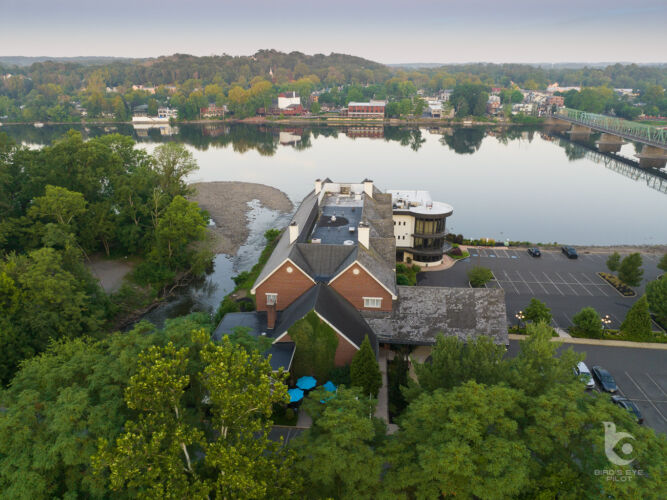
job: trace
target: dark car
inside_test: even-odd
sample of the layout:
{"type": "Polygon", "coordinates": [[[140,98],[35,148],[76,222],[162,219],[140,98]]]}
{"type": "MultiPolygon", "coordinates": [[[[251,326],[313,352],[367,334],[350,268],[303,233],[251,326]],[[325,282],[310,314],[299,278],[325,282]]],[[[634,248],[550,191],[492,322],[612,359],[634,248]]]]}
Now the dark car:
{"type": "Polygon", "coordinates": [[[606,370],[599,366],[594,366],[592,369],[592,375],[595,380],[601,387],[604,391],[608,392],[613,393],[617,391],[617,386],[615,381],[611,374],[606,370]]]}
{"type": "Polygon", "coordinates": [[[563,246],[562,248],[562,252],[570,259],[577,259],[578,255],[576,251],[573,247],[569,246],[563,246]]]}
{"type": "Polygon", "coordinates": [[[534,257],[540,257],[541,255],[539,248],[534,247],[536,248],[529,248],[528,251],[529,254],[534,257]]]}
{"type": "Polygon", "coordinates": [[[643,424],[643,417],[638,407],[631,401],[624,397],[619,395],[611,396],[612,401],[617,405],[634,414],[639,424],[643,424]]]}

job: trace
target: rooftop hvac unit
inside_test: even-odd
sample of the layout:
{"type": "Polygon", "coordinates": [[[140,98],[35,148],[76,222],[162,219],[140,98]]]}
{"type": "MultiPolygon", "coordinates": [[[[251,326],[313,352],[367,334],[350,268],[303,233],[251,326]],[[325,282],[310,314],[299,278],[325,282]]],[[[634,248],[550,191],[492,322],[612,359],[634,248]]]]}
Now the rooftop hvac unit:
{"type": "Polygon", "coordinates": [[[345,246],[350,246],[354,245],[354,241],[352,240],[345,240],[344,243],[345,246]]]}
{"type": "Polygon", "coordinates": [[[316,244],[320,244],[321,242],[321,238],[313,238],[311,241],[311,243],[316,244]]]}
{"type": "Polygon", "coordinates": [[[356,228],[352,226],[349,227],[349,232],[352,233],[354,233],[356,228]]]}

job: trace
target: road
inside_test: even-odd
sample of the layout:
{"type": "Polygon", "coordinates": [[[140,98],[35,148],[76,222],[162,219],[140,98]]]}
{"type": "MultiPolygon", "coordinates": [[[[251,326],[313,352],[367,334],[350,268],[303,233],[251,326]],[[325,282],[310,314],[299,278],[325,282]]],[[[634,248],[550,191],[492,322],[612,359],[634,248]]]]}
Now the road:
{"type": "Polygon", "coordinates": [[[644,279],[640,287],[636,289],[638,296],[629,298],[623,297],[614,288],[599,277],[596,272],[606,271],[606,260],[611,252],[581,253],[578,259],[568,259],[559,251],[543,251],[540,258],[531,257],[526,250],[503,248],[470,248],[471,257],[457,263],[449,270],[424,272],[418,274],[418,284],[426,286],[468,287],[467,271],[473,266],[483,266],[492,270],[496,279],[486,286],[503,288],[506,295],[508,324],[516,324],[515,314],[526,307],[533,296],[544,302],[552,309],[553,320],[552,326],[566,329],[572,325],[572,316],[588,305],[594,308],[603,316],[608,314],[611,320],[610,328],[618,329],[630,307],[643,292],[646,283],[657,278],[662,272],[656,267],[660,257],[650,254],[643,254],[644,279]]]}

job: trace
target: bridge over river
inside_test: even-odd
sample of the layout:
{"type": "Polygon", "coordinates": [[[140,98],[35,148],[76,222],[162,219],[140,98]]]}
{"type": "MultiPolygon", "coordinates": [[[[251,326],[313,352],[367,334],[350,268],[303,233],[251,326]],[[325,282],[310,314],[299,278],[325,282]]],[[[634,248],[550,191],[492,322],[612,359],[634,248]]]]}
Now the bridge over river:
{"type": "Polygon", "coordinates": [[[625,141],[631,141],[643,144],[643,150],[637,155],[641,167],[664,168],[667,163],[667,130],[618,118],[566,108],[561,108],[552,115],[553,119],[571,124],[570,135],[572,139],[587,138],[593,130],[603,133],[597,144],[600,152],[611,153],[618,152],[625,141]]]}

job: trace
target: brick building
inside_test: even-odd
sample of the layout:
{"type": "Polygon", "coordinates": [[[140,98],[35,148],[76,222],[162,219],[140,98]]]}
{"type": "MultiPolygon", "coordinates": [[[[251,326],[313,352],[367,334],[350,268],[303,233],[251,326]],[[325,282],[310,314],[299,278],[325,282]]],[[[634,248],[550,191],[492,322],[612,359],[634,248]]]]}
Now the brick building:
{"type": "Polygon", "coordinates": [[[347,115],[350,117],[373,118],[384,118],[385,115],[386,101],[380,100],[372,100],[368,102],[351,102],[348,104],[347,115]]]}
{"type": "Polygon", "coordinates": [[[274,340],[270,350],[272,366],[289,368],[296,348],[289,331],[301,319],[312,313],[336,333],[338,342],[334,363],[338,366],[349,364],[367,335],[376,353],[382,344],[391,344],[394,333],[401,344],[433,344],[439,332],[469,339],[480,334],[491,335],[498,344],[508,341],[503,290],[469,290],[443,295],[440,288],[418,287],[416,293],[396,284],[396,243],[392,193],[383,193],[368,179],[358,183],[340,183],[317,179],[314,189],[304,198],[257,279],[251,291],[256,300],[256,311],[226,314],[212,336],[217,340],[239,326],[248,327],[250,335],[267,336],[274,340]],[[445,316],[449,310],[454,311],[448,325],[445,316]],[[488,301],[488,307],[482,307],[479,302],[488,301]]]}

